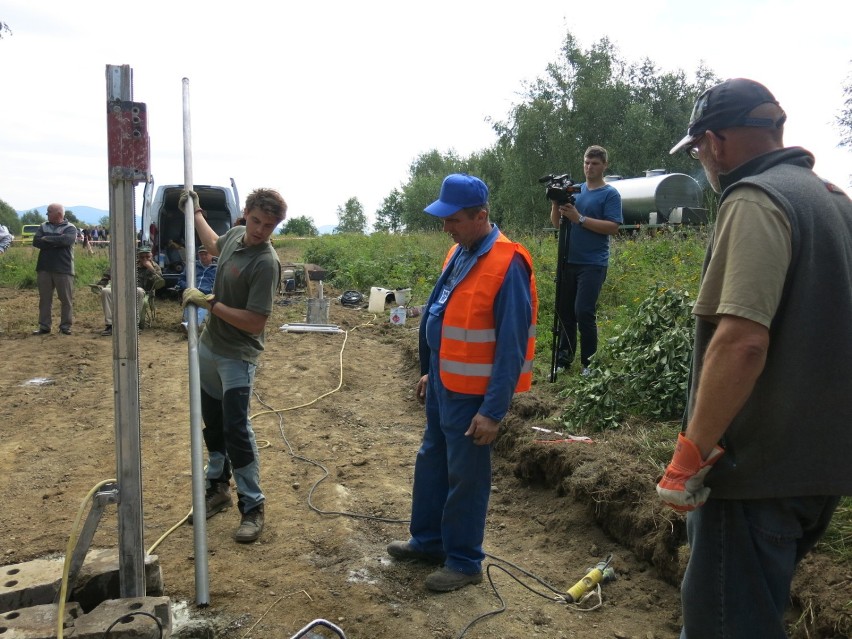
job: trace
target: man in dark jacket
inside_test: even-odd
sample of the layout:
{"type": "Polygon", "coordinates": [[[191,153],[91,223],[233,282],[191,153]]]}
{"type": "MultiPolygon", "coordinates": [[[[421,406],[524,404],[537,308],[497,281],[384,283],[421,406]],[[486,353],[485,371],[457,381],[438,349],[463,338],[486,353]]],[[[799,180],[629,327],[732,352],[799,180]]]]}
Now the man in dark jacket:
{"type": "Polygon", "coordinates": [[[47,211],[48,221],[40,225],[33,238],[33,246],[39,249],[36,268],[39,294],[39,328],[32,334],[41,335],[50,333],[52,322],[52,298],[55,289],[61,304],[60,333],[70,336],[73,319],[73,290],[75,271],[73,247],[77,237],[77,230],[75,226],[64,219],[64,205],[55,203],[49,205],[47,211]]]}
{"type": "Polygon", "coordinates": [[[784,112],[769,90],[755,81],[738,78],[714,86],[697,99],[686,136],[671,151],[685,150],[702,164],[711,186],[721,194],[717,220],[705,261],[701,285],[693,311],[697,319],[692,381],[685,430],[679,436],[672,461],[656,489],[662,500],[676,510],[688,512],[687,529],[691,554],[682,586],[683,639],[712,637],[786,639],[784,618],[796,564],[823,536],[842,495],[852,495],[852,375],[848,374],[852,353],[852,268],[852,202],[842,191],[813,173],[814,157],[802,148],[783,147],[784,112]]]}

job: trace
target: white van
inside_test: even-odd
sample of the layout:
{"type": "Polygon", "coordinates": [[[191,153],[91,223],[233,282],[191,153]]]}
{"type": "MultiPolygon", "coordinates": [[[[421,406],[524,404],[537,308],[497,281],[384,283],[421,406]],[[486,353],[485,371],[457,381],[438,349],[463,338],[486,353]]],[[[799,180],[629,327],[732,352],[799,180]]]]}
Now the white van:
{"type": "MultiPolygon", "coordinates": [[[[142,217],[142,241],[151,245],[154,256],[161,267],[167,288],[175,287],[185,269],[186,258],[184,237],[186,225],[184,213],[178,206],[179,197],[184,190],[183,184],[158,186],[152,198],[153,182],[149,182],[145,188],[142,217]]],[[[208,222],[218,235],[223,235],[234,225],[241,214],[236,186],[232,178],[231,187],[204,185],[194,185],[193,190],[198,194],[200,205],[206,212],[208,222]]],[[[201,245],[196,233],[195,243],[196,249],[201,245]]]]}

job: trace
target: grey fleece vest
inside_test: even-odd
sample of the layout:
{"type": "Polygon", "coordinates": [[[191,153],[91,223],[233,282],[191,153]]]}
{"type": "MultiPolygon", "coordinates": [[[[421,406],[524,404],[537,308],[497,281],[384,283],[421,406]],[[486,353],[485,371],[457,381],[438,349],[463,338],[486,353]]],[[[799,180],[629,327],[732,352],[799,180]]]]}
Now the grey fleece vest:
{"type": "MultiPolygon", "coordinates": [[[[721,442],[727,452],[711,471],[706,480],[714,498],[758,498],[852,494],[852,201],[843,193],[811,172],[812,156],[802,149],[785,149],[756,158],[734,172],[741,177],[723,192],[721,202],[739,185],[747,183],[766,191],[779,205],[791,223],[793,253],[780,304],[770,328],[770,340],[766,364],[747,403],[732,422],[721,442]]],[[[693,377],[694,388],[714,326],[698,317],[693,377]]],[[[712,252],[712,243],[708,251],[704,270],[712,252]]],[[[760,251],[758,242],[751,250],[760,251]]]]}

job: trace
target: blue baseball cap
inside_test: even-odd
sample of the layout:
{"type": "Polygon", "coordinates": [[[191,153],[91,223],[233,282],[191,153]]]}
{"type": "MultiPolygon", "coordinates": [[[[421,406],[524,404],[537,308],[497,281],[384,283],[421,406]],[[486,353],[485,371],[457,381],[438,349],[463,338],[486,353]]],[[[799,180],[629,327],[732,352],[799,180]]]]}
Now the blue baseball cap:
{"type": "Polygon", "coordinates": [[[488,200],[488,189],[484,182],[478,178],[470,175],[457,173],[447,176],[443,181],[440,193],[439,199],[426,207],[424,211],[437,217],[444,218],[449,216],[462,209],[486,204],[488,200]]]}

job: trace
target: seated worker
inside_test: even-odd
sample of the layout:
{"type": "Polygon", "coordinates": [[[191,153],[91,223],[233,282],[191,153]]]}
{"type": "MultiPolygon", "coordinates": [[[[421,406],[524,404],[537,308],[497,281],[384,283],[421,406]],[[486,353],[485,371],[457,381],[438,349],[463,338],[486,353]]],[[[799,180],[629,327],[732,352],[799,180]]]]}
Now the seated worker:
{"type": "MultiPolygon", "coordinates": [[[[211,255],[205,247],[201,246],[197,251],[197,258],[195,268],[195,287],[206,294],[212,293],[213,285],[215,280],[217,267],[218,258],[211,255]]],[[[197,328],[200,329],[207,315],[207,309],[199,306],[197,309],[197,328]]],[[[183,272],[174,290],[180,294],[187,288],[186,283],[186,272],[183,272]]],[[[181,325],[185,331],[188,329],[188,309],[185,308],[181,325]]]]}
{"type": "MultiPolygon", "coordinates": [[[[154,262],[150,246],[142,244],[137,251],[137,270],[136,274],[137,284],[137,325],[141,325],[144,296],[147,291],[153,291],[161,288],[165,285],[160,266],[154,262]]],[[[109,274],[105,274],[104,278],[97,284],[92,286],[93,290],[100,292],[105,321],[105,328],[102,332],[101,336],[112,336],[112,296],[111,285],[109,281],[109,274]]]]}
{"type": "Polygon", "coordinates": [[[0,225],[0,254],[4,253],[8,249],[12,242],[14,237],[9,231],[7,227],[1,224],[0,225]]]}

